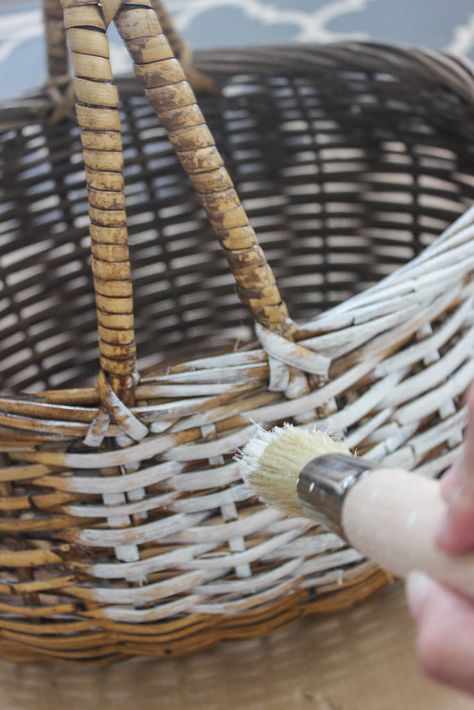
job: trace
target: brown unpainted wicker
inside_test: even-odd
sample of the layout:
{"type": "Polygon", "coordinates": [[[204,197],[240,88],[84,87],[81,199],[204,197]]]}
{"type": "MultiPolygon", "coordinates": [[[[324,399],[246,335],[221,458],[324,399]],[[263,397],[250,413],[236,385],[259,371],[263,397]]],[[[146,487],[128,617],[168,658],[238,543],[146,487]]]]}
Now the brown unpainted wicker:
{"type": "Polygon", "coordinates": [[[371,458],[436,476],[458,456],[465,414],[461,397],[473,374],[473,210],[448,227],[472,202],[474,191],[474,81],[470,65],[443,54],[376,44],[276,47],[200,53],[188,75],[194,85],[209,90],[198,98],[207,124],[149,2],[62,0],[74,68],[77,123],[67,115],[71,96],[59,9],[47,0],[50,81],[45,89],[0,107],[0,246],[1,292],[0,499],[0,652],[21,659],[51,656],[102,663],[133,655],[185,654],[223,639],[258,635],[309,613],[341,610],[387,583],[387,576],[331,534],[301,519],[286,519],[259,504],[244,487],[233,454],[259,424],[317,422],[371,458]],[[133,79],[112,80],[105,29],[112,18],[129,49],[148,98],[133,79]]]}

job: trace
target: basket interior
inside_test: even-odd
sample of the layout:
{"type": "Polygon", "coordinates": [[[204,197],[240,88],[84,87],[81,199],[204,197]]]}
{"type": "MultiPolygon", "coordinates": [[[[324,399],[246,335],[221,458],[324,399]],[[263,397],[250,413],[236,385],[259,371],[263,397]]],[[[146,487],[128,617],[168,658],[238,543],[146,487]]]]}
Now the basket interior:
{"type": "MultiPolygon", "coordinates": [[[[201,105],[294,318],[301,322],[329,308],[384,277],[423,249],[474,200],[474,165],[472,107],[445,89],[408,84],[388,74],[371,74],[340,67],[324,77],[265,71],[220,77],[223,87],[221,95],[202,97],[201,105]]],[[[86,191],[78,129],[67,119],[58,125],[35,124],[0,134],[0,338],[0,388],[17,391],[88,384],[97,373],[96,320],[90,266],[86,191]]],[[[251,322],[235,295],[232,277],[192,188],[179,165],[165,133],[139,87],[127,82],[122,86],[123,134],[126,165],[127,205],[133,271],[137,341],[141,368],[238,345],[252,338],[251,322]]]]}

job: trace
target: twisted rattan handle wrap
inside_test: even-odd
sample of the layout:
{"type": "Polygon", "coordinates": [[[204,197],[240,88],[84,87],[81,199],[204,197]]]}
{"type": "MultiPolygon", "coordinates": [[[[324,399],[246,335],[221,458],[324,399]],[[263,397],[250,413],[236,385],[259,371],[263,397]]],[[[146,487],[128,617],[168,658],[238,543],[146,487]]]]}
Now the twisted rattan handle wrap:
{"type": "MultiPolygon", "coordinates": [[[[43,15],[46,32],[46,50],[49,81],[53,86],[66,83],[68,76],[68,53],[61,0],[43,0],[43,15]]],[[[161,26],[166,35],[175,55],[179,57],[184,67],[188,79],[194,87],[206,91],[217,91],[217,86],[216,82],[194,68],[192,64],[192,53],[188,44],[184,41],[161,0],[152,0],[152,6],[158,17],[161,26]]],[[[120,5],[120,1],[111,5],[106,2],[103,10],[107,13],[109,7],[112,18],[116,11],[113,5],[120,5]]],[[[110,21],[107,15],[103,15],[107,25],[110,21]]],[[[95,4],[93,2],[83,4],[95,4]]],[[[60,101],[57,96],[56,101],[60,101]]]]}
{"type": "Polygon", "coordinates": [[[191,88],[148,0],[139,3],[125,2],[115,17],[116,25],[133,59],[137,76],[143,81],[149,98],[167,132],[180,160],[199,196],[228,259],[241,300],[248,306],[255,320],[275,331],[286,334],[292,331],[292,323],[275,282],[275,278],[257,241],[256,236],[238,196],[191,88]]]}
{"type": "Polygon", "coordinates": [[[176,26],[166,8],[161,0],[151,0],[151,5],[155,12],[162,30],[166,36],[175,56],[181,57],[182,53],[186,51],[186,43],[177,30],[176,26]]]}
{"type": "Polygon", "coordinates": [[[216,81],[204,73],[196,69],[193,63],[193,59],[192,50],[189,44],[182,38],[164,4],[161,0],[151,0],[151,5],[157,15],[159,23],[163,32],[166,36],[175,56],[179,58],[182,67],[189,82],[195,91],[211,92],[212,93],[218,92],[219,87],[216,81]]]}
{"type": "Polygon", "coordinates": [[[96,300],[101,368],[110,376],[113,389],[121,396],[134,387],[136,356],[131,277],[125,207],[122,145],[120,127],[118,91],[112,81],[105,17],[111,18],[112,4],[102,0],[101,9],[95,4],[86,4],[85,0],[62,0],[65,24],[72,53],[77,120],[80,128],[88,190],[93,277],[96,300]]]}

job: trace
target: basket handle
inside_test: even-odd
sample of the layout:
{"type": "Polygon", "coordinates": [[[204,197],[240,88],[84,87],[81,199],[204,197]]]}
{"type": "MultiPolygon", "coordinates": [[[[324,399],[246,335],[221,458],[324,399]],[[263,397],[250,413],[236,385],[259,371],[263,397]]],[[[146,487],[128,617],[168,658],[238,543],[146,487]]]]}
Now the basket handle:
{"type": "Polygon", "coordinates": [[[127,404],[132,401],[136,375],[136,355],[131,274],[125,206],[122,139],[121,141],[118,91],[113,82],[104,14],[112,3],[91,4],[90,0],[62,0],[64,18],[74,73],[74,90],[76,98],[76,115],[81,137],[88,194],[93,281],[97,312],[100,365],[115,393],[127,404]]]}
{"type": "Polygon", "coordinates": [[[106,31],[107,25],[113,18],[134,60],[136,73],[144,80],[148,95],[169,135],[179,157],[200,197],[227,256],[241,299],[249,308],[255,320],[273,331],[289,336],[294,326],[283,303],[272,272],[259,245],[191,89],[149,2],[141,0],[139,5],[128,2],[123,8],[121,0],[104,0],[91,4],[91,0],[62,0],[66,28],[73,66],[77,121],[80,129],[88,191],[93,280],[96,299],[101,370],[106,373],[113,390],[126,402],[131,401],[136,380],[136,346],[134,326],[131,272],[126,219],[118,92],[113,82],[106,31]]]}
{"type": "MultiPolygon", "coordinates": [[[[63,88],[68,82],[68,57],[66,31],[64,26],[63,11],[60,0],[43,0],[43,17],[46,33],[46,51],[48,75],[50,87],[63,88]]],[[[192,64],[192,52],[188,43],[184,41],[177,29],[170,15],[161,0],[152,0],[151,4],[167,37],[175,55],[180,58],[188,79],[195,89],[213,92],[218,88],[216,82],[194,68],[192,64]]],[[[57,95],[54,99],[59,100],[57,95]]]]}
{"type": "Polygon", "coordinates": [[[135,72],[144,84],[148,97],[168,135],[170,140],[206,211],[210,222],[224,250],[236,283],[240,299],[249,308],[254,320],[273,331],[289,337],[294,327],[279,291],[272,271],[261,248],[220,154],[180,63],[176,58],[149,0],[120,3],[115,16],[115,24],[133,60],[135,72]]]}

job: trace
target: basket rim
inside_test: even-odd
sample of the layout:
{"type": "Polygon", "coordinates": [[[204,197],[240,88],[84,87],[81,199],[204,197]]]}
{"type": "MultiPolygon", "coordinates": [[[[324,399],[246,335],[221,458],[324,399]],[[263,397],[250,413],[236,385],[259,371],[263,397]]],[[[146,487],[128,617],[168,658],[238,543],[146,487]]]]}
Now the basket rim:
{"type": "MultiPolygon", "coordinates": [[[[466,56],[456,55],[446,51],[417,46],[408,43],[342,40],[336,40],[325,43],[310,42],[263,45],[251,45],[234,48],[215,48],[193,51],[193,62],[199,71],[212,73],[217,79],[240,70],[250,73],[252,65],[259,59],[259,74],[271,73],[279,66],[288,73],[291,59],[302,61],[306,59],[306,64],[299,64],[297,73],[314,75],[315,62],[308,62],[308,53],[330,68],[343,57],[359,70],[373,70],[375,60],[400,71],[400,66],[406,66],[411,78],[415,76],[428,80],[427,70],[434,72],[432,83],[445,85],[474,106],[474,61],[466,56]],[[371,50],[370,59],[363,57],[366,50],[371,50]],[[268,60],[270,55],[271,61],[265,64],[264,59],[268,60]]],[[[55,101],[45,84],[0,101],[0,131],[5,130],[4,125],[14,120],[45,120],[55,106],[55,101]]],[[[118,88],[126,95],[135,91],[137,87],[137,80],[131,71],[115,77],[118,88]]]]}

